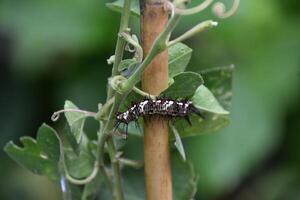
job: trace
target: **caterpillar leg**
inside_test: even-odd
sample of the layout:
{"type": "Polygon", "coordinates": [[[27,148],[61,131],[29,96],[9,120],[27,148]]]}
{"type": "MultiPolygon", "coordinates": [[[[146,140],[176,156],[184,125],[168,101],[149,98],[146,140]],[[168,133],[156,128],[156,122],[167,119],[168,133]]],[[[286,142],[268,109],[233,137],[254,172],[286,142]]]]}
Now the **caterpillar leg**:
{"type": "Polygon", "coordinates": [[[194,106],[193,106],[189,109],[191,109],[191,112],[195,114],[204,119],[205,119],[205,117],[199,109],[198,109],[194,106]]]}
{"type": "Polygon", "coordinates": [[[184,117],[186,121],[187,121],[190,126],[192,126],[192,124],[188,115],[187,115],[184,117]]]}
{"type": "Polygon", "coordinates": [[[135,126],[141,133],[142,135],[142,131],[140,126],[137,119],[136,121],[135,119],[135,126]]]}

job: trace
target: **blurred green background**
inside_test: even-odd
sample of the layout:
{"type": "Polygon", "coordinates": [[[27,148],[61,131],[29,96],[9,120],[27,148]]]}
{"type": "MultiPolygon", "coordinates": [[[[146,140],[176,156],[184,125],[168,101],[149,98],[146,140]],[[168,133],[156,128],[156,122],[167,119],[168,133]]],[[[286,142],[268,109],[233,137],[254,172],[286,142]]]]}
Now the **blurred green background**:
{"type": "MultiPolygon", "coordinates": [[[[300,199],[300,24],[300,2],[296,0],[241,0],[240,9],[234,17],[220,21],[219,27],[203,33],[185,42],[194,50],[188,69],[198,71],[212,67],[232,64],[236,65],[233,83],[233,101],[231,111],[231,124],[218,133],[183,140],[188,159],[192,161],[199,178],[199,188],[196,199],[223,200],[235,199],[242,200],[253,200],[300,199]]],[[[52,1],[48,0],[0,0],[0,82],[1,94],[0,103],[1,115],[0,148],[0,169],[1,173],[0,192],[0,199],[7,200],[22,199],[27,200],[60,199],[59,189],[45,178],[34,175],[20,167],[4,154],[3,147],[10,139],[18,144],[18,137],[26,135],[34,136],[42,121],[52,125],[59,130],[65,121],[53,124],[50,119],[52,112],[62,108],[65,99],[70,99],[81,108],[96,111],[98,102],[104,102],[106,90],[106,82],[111,70],[106,61],[114,51],[120,15],[107,9],[103,0],[89,0],[85,1],[75,0],[52,1]]],[[[215,19],[209,10],[197,16],[187,17],[182,20],[174,35],[181,33],[201,20],[211,18],[215,19]]],[[[138,30],[138,20],[134,19],[131,24],[138,30]]],[[[93,130],[95,124],[89,122],[87,129],[93,130]]],[[[224,0],[229,6],[232,0],[224,0]]],[[[194,0],[193,5],[201,2],[194,0]]],[[[135,151],[133,146],[129,151],[135,151]]]]}

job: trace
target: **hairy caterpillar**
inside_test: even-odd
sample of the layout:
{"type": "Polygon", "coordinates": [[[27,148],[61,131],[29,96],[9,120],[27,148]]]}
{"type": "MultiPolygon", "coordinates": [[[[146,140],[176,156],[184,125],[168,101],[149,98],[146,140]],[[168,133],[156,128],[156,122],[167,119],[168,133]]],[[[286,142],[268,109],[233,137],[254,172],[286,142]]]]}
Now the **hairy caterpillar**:
{"type": "Polygon", "coordinates": [[[125,111],[121,113],[119,111],[116,115],[116,123],[115,128],[117,129],[120,124],[126,124],[126,130],[125,134],[127,135],[128,124],[133,121],[137,122],[138,118],[146,116],[157,115],[170,118],[180,117],[185,119],[191,126],[191,122],[189,118],[189,114],[195,113],[202,118],[204,118],[200,110],[195,107],[190,100],[174,100],[170,98],[160,97],[154,100],[146,98],[139,102],[132,103],[131,107],[130,107],[125,111]]]}

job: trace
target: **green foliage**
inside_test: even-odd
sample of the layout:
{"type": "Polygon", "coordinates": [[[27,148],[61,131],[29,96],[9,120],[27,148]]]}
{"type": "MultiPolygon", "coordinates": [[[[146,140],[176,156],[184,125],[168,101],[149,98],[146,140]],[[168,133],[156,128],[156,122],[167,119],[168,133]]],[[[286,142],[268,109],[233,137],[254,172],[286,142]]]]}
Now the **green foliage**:
{"type": "Polygon", "coordinates": [[[94,166],[94,160],[95,160],[88,148],[81,149],[81,150],[79,153],[79,155],[75,154],[71,149],[67,149],[66,147],[65,152],[65,162],[69,172],[71,176],[75,178],[80,179],[87,177],[92,171],[94,166]]]}
{"type": "MultiPolygon", "coordinates": [[[[123,185],[125,199],[140,200],[145,198],[144,190],[143,169],[135,170],[127,167],[120,169],[121,158],[124,145],[112,138],[115,113],[126,104],[142,98],[141,94],[148,95],[141,91],[133,90],[132,86],[139,81],[139,73],[134,73],[144,69],[159,52],[168,46],[169,35],[175,26],[176,19],[172,17],[170,25],[162,35],[149,53],[152,57],[147,62],[147,57],[140,63],[134,58],[124,59],[117,57],[121,62],[113,66],[119,74],[109,80],[108,98],[114,97],[114,101],[108,101],[103,105],[99,106],[99,129],[97,133],[97,142],[86,136],[84,129],[87,117],[95,117],[96,113],[81,110],[71,101],[65,101],[64,110],[56,112],[64,112],[68,126],[63,132],[64,139],[60,140],[54,130],[46,125],[42,125],[37,134],[37,140],[25,137],[20,139],[25,148],[19,148],[11,142],[7,144],[5,150],[12,158],[34,173],[47,176],[61,185],[62,190],[66,190],[63,195],[65,200],[72,199],[92,200],[99,196],[102,200],[115,198],[121,200],[122,192],[118,185],[123,185]],[[117,87],[121,88],[115,92],[110,90],[117,87]],[[122,88],[127,82],[130,87],[122,88]],[[117,177],[120,172],[123,178],[117,177]],[[82,188],[76,185],[85,185],[82,188]],[[109,160],[105,159],[108,155],[109,160]]],[[[195,116],[190,116],[193,126],[189,126],[183,119],[176,120],[172,126],[174,134],[171,139],[175,139],[175,146],[183,159],[181,159],[173,152],[172,157],[173,195],[175,200],[193,199],[197,189],[197,179],[192,164],[186,160],[186,156],[181,138],[199,135],[216,131],[228,124],[228,112],[222,106],[229,107],[232,93],[231,88],[232,68],[219,68],[214,70],[199,72],[185,71],[192,55],[192,49],[182,43],[178,43],[169,47],[169,74],[170,86],[160,95],[178,99],[191,99],[196,107],[204,113],[205,119],[195,116]],[[206,84],[201,75],[205,77],[206,84]]],[[[108,7],[117,11],[122,10],[123,17],[125,12],[135,15],[139,15],[139,6],[138,1],[133,1],[130,10],[124,10],[122,6],[124,1],[120,0],[107,4],[108,7]]],[[[138,131],[130,126],[129,134],[138,131]]],[[[121,25],[127,22],[121,21],[121,25]]],[[[119,36],[118,40],[124,39],[119,36]]]]}
{"type": "Polygon", "coordinates": [[[186,45],[182,43],[177,43],[169,48],[168,51],[168,55],[169,61],[168,59],[169,71],[169,77],[172,78],[179,73],[184,72],[190,60],[192,53],[192,49],[190,48],[186,45]]]}
{"type": "Polygon", "coordinates": [[[98,174],[95,179],[85,185],[82,196],[82,200],[91,200],[96,198],[101,188],[106,187],[104,184],[103,177],[99,174],[98,174]]]}
{"type": "MultiPolygon", "coordinates": [[[[233,66],[214,68],[210,70],[201,71],[200,73],[192,72],[183,72],[186,67],[191,56],[192,50],[187,46],[181,43],[178,43],[170,48],[169,55],[169,77],[175,81],[161,94],[175,99],[180,98],[191,98],[195,106],[201,110],[210,112],[206,114],[207,118],[204,120],[196,116],[191,116],[191,121],[194,126],[190,126],[183,120],[176,120],[175,125],[178,130],[181,137],[194,136],[201,134],[212,133],[224,127],[229,123],[228,112],[221,106],[218,100],[225,106],[229,108],[231,100],[232,91],[232,78],[233,66]],[[203,85],[203,82],[206,86],[206,80],[212,91],[203,85]],[[201,73],[205,79],[205,84],[202,77],[201,73]]],[[[131,92],[128,96],[121,110],[125,110],[127,106],[134,102],[139,101],[142,97],[141,95],[131,92]]],[[[131,134],[141,136],[141,130],[136,128],[133,124],[129,124],[128,132],[131,134]]]]}
{"type": "Polygon", "coordinates": [[[211,92],[210,91],[210,90],[203,85],[200,85],[195,92],[193,97],[192,98],[193,103],[198,109],[206,111],[217,114],[228,114],[230,113],[222,108],[222,107],[211,92]]]}
{"type": "MultiPolygon", "coordinates": [[[[187,44],[194,50],[192,58],[187,70],[200,73],[206,86],[225,109],[232,111],[230,125],[220,133],[181,139],[186,151],[187,160],[191,160],[199,177],[198,186],[198,194],[194,199],[203,199],[228,198],[227,194],[234,190],[239,199],[248,199],[249,187],[256,199],[299,199],[299,143],[299,72],[299,1],[295,0],[288,1],[255,0],[243,2],[236,16],[228,20],[220,21],[220,25],[217,29],[189,40],[187,44]],[[231,100],[232,93],[219,93],[218,88],[231,86],[231,78],[219,82],[223,79],[218,70],[209,68],[211,66],[217,66],[228,63],[237,63],[233,85],[234,102],[230,110],[227,101],[231,100]],[[244,182],[245,176],[252,183],[244,182]],[[219,81],[218,86],[213,86],[219,81]]],[[[22,2],[17,0],[5,0],[0,3],[1,47],[5,48],[4,61],[8,52],[8,66],[4,62],[1,83],[2,116],[0,147],[9,140],[31,132],[32,124],[39,123],[41,115],[49,116],[49,109],[57,108],[64,99],[71,99],[92,110],[96,108],[99,101],[104,102],[105,98],[106,81],[111,70],[106,64],[106,60],[112,51],[111,45],[115,43],[119,14],[107,13],[103,1],[63,1],[54,3],[48,0],[40,1],[31,0],[22,2]],[[25,76],[33,73],[37,76],[25,76]],[[10,51],[10,43],[14,49],[10,51]]],[[[2,156],[0,168],[4,182],[0,189],[0,199],[22,199],[26,200],[43,199],[60,199],[51,197],[56,191],[39,177],[28,174],[18,167],[12,165],[6,156],[2,156]]],[[[198,15],[193,17],[184,18],[171,36],[177,36],[204,17],[198,15]]],[[[121,149],[127,157],[137,151],[143,152],[138,147],[142,145],[142,141],[131,135],[125,143],[131,145],[132,149],[121,149]],[[132,138],[139,141],[130,143],[132,138]]],[[[78,148],[77,141],[70,131],[61,130],[61,122],[55,125],[61,135],[66,137],[64,141],[70,142],[67,133],[74,138],[74,149],[78,148]]],[[[87,121],[84,131],[95,138],[94,125],[87,121]]],[[[190,128],[197,126],[198,117],[194,116],[192,127],[182,120],[183,127],[190,128]]],[[[97,141],[90,141],[95,155],[97,141]]],[[[75,196],[80,196],[79,190],[72,190],[75,196]]],[[[229,74],[234,70],[225,67],[229,74]]],[[[210,120],[208,111],[205,120],[210,120]]],[[[136,129],[136,133],[141,136],[140,130],[136,129]]],[[[211,14],[205,11],[205,17],[211,14]]],[[[193,6],[199,2],[192,1],[193,6]]],[[[95,188],[105,187],[101,184],[95,188]]],[[[179,154],[175,150],[171,154],[179,154]]]]}
{"type": "Polygon", "coordinates": [[[231,104],[232,96],[232,83],[234,67],[233,65],[229,65],[231,66],[219,67],[211,68],[207,70],[204,70],[200,72],[205,82],[205,86],[210,89],[211,93],[216,97],[218,101],[225,109],[229,110],[231,104]]]}
{"type": "Polygon", "coordinates": [[[29,137],[24,137],[20,138],[24,148],[16,146],[13,142],[9,142],[5,147],[5,152],[13,159],[21,165],[29,170],[33,173],[40,175],[45,175],[52,180],[59,180],[59,168],[60,148],[59,139],[56,132],[52,128],[45,124],[43,124],[39,129],[37,135],[37,139],[35,140],[29,137]]]}
{"type": "Polygon", "coordinates": [[[174,98],[174,99],[181,98],[190,98],[195,92],[200,85],[203,84],[203,80],[200,74],[199,74],[192,72],[182,72],[174,77],[174,83],[169,86],[166,90],[162,92],[162,96],[163,95],[174,98]]]}
{"type": "MultiPolygon", "coordinates": [[[[85,114],[71,111],[72,112],[66,112],[65,115],[68,123],[71,129],[71,131],[75,137],[77,143],[80,143],[82,139],[84,133],[83,132],[84,124],[87,116],[85,114]]],[[[78,109],[78,107],[70,101],[66,100],[68,101],[65,101],[64,109],[78,109]]]]}

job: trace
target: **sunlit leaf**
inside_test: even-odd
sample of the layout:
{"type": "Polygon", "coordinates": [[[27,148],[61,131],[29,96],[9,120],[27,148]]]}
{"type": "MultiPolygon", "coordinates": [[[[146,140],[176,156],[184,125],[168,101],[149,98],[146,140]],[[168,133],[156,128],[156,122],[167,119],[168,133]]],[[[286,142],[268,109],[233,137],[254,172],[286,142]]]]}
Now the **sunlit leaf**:
{"type": "MultiPolygon", "coordinates": [[[[76,112],[70,111],[66,111],[65,114],[66,118],[71,129],[71,131],[74,135],[78,144],[81,140],[82,139],[83,131],[84,124],[87,116],[83,113],[76,112]]],[[[65,110],[70,109],[78,109],[78,108],[75,104],[70,101],[66,100],[65,103],[64,108],[65,110]]]]}
{"type": "Polygon", "coordinates": [[[186,68],[190,60],[192,53],[192,49],[182,43],[177,43],[176,45],[172,46],[168,49],[169,58],[168,62],[169,66],[169,77],[173,77],[178,74],[185,71],[186,68]]]}
{"type": "Polygon", "coordinates": [[[200,85],[192,98],[193,104],[196,107],[201,111],[202,111],[205,118],[200,117],[193,114],[190,115],[190,118],[192,125],[191,127],[186,121],[182,119],[178,119],[175,121],[175,125],[181,137],[195,136],[203,134],[212,133],[228,125],[229,123],[229,118],[228,116],[229,112],[223,109],[211,92],[203,85],[200,85]]]}
{"type": "Polygon", "coordinates": [[[193,105],[197,107],[198,109],[210,112],[216,114],[229,114],[229,112],[224,109],[219,103],[212,93],[211,93],[209,89],[203,85],[202,85],[198,87],[193,97],[192,98],[193,105]]]}

